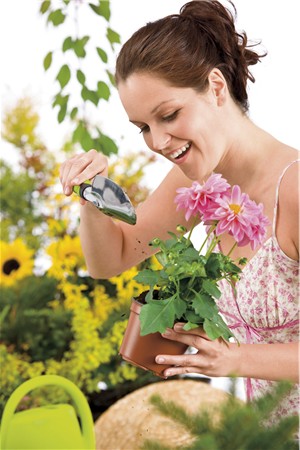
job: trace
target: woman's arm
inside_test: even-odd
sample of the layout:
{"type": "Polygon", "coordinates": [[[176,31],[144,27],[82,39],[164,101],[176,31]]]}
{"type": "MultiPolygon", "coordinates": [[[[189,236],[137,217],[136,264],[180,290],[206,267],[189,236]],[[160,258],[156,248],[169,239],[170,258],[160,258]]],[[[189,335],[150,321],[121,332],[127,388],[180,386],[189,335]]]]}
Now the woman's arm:
{"type": "MultiPolygon", "coordinates": [[[[176,206],[174,202],[177,187],[190,186],[192,182],[175,166],[167,175],[160,185],[149,197],[146,201],[137,208],[137,222],[134,226],[118,221],[114,221],[100,212],[92,204],[82,201],[80,227],[80,238],[89,273],[93,278],[109,278],[118,274],[144,260],[154,253],[148,244],[155,236],[164,239],[168,237],[167,231],[175,231],[178,224],[188,225],[185,220],[183,211],[176,212],[176,206]]],[[[98,172],[107,177],[107,161],[104,156],[94,151],[90,151],[67,162],[62,166],[61,175],[61,181],[66,195],[71,195],[73,184],[80,184],[87,179],[92,179],[98,172]]]]}
{"type": "Polygon", "coordinates": [[[298,342],[288,343],[260,344],[244,344],[228,343],[221,339],[214,341],[209,340],[203,330],[199,328],[186,332],[179,327],[184,324],[176,324],[174,330],[168,329],[168,334],[162,335],[166,338],[182,342],[196,349],[197,353],[177,356],[163,355],[158,355],[156,359],[156,363],[170,364],[178,367],[168,369],[163,373],[167,376],[190,373],[200,373],[208,376],[221,377],[233,376],[271,380],[277,381],[282,380],[289,380],[293,382],[298,382],[299,378],[299,347],[298,342]]]}

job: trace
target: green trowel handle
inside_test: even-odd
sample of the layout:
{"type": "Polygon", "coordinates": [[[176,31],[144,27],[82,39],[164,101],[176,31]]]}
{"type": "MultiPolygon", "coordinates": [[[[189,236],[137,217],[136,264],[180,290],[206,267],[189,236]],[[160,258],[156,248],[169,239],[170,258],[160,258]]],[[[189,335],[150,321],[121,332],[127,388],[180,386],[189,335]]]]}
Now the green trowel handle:
{"type": "Polygon", "coordinates": [[[83,193],[86,188],[91,186],[92,184],[93,183],[89,180],[86,180],[85,182],[80,185],[77,185],[73,186],[73,192],[75,193],[82,198],[84,198],[83,193]]]}

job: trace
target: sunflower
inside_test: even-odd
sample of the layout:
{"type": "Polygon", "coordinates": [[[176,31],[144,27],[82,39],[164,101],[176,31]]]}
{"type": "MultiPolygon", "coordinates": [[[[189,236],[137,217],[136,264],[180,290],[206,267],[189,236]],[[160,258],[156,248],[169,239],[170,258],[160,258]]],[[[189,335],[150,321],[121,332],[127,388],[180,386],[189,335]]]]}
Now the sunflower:
{"type": "Polygon", "coordinates": [[[62,279],[64,278],[66,274],[71,274],[75,271],[76,273],[79,269],[86,270],[86,267],[80,243],[79,237],[75,237],[73,238],[67,235],[65,237],[55,242],[51,243],[47,249],[47,253],[52,259],[52,267],[48,270],[48,274],[55,277],[55,278],[62,279]]]}
{"type": "Polygon", "coordinates": [[[0,284],[6,286],[11,286],[17,281],[23,278],[32,274],[34,264],[33,255],[34,252],[28,248],[20,238],[19,238],[11,243],[0,241],[0,253],[1,271],[1,275],[0,284]]]}

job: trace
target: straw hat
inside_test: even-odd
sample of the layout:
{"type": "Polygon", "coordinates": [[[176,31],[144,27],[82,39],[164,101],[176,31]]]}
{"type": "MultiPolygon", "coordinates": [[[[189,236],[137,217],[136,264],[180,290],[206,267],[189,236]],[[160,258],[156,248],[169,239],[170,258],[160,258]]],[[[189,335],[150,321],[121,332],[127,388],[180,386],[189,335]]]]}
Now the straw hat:
{"type": "Polygon", "coordinates": [[[95,424],[96,450],[139,450],[146,439],[153,439],[173,448],[181,447],[192,443],[193,439],[183,426],[158,412],[155,407],[150,404],[149,400],[152,395],[157,394],[164,400],[171,400],[184,408],[187,412],[194,413],[199,412],[200,408],[217,409],[217,405],[226,400],[229,394],[221,390],[212,387],[205,382],[184,379],[180,380],[167,380],[154,383],[141,388],[129,394],[118,401],[102,414],[95,424]]]}

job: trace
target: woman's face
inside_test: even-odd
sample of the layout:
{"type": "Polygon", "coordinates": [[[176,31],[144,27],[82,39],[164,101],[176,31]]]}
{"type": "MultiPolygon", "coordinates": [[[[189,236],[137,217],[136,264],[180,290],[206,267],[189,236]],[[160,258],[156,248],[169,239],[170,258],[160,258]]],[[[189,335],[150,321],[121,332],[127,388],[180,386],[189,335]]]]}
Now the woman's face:
{"type": "Polygon", "coordinates": [[[118,88],[121,101],[128,115],[130,121],[139,128],[148,147],[153,151],[162,155],[180,168],[189,179],[203,181],[218,165],[226,152],[226,142],[224,122],[224,113],[220,107],[213,88],[210,84],[206,93],[198,93],[194,89],[173,87],[163,79],[144,73],[134,73],[124,82],[120,82],[118,88]]]}

